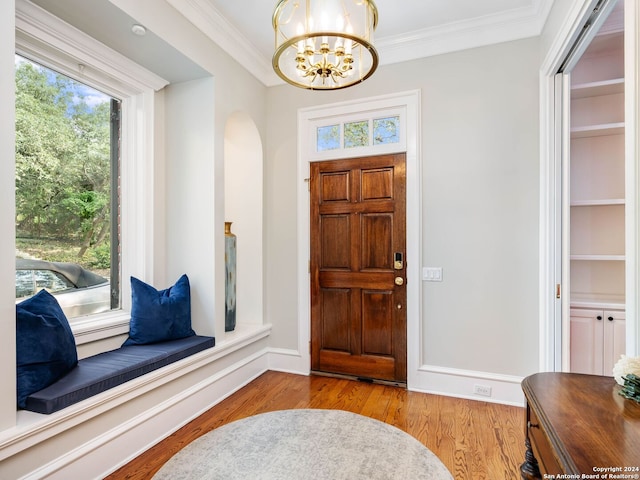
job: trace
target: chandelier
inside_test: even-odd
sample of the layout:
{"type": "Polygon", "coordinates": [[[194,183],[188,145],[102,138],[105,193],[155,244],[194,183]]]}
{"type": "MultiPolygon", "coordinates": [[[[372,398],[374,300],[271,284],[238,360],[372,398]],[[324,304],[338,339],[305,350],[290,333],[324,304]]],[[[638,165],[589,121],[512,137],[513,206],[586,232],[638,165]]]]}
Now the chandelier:
{"type": "Polygon", "coordinates": [[[377,9],[373,0],[280,0],[275,9],[273,16],[273,25],[275,33],[275,52],[273,58],[273,68],[282,79],[291,84],[302,88],[314,90],[330,90],[348,87],[368,79],[378,66],[378,55],[373,45],[373,33],[377,25],[378,17],[377,9]]]}

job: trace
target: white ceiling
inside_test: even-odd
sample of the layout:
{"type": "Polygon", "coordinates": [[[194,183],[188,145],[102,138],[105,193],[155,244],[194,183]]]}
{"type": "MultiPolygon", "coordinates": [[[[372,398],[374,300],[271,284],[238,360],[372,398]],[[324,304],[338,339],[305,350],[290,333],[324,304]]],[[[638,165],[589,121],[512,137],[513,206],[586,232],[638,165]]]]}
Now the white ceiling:
{"type": "MultiPolygon", "coordinates": [[[[382,65],[415,59],[459,50],[535,36],[540,34],[554,0],[375,0],[379,13],[379,21],[375,36],[375,44],[382,65]]],[[[267,86],[282,83],[270,67],[274,44],[272,13],[278,0],[165,0],[243,65],[267,86]]],[[[109,0],[32,0],[47,10],[170,81],[182,81],[187,75],[201,76],[205,73],[195,65],[188,65],[184,58],[151,32],[143,41],[131,41],[130,26],[135,21],[116,8],[109,0]],[[167,48],[172,55],[167,57],[167,48]]]]}
{"type": "MultiPolygon", "coordinates": [[[[545,13],[540,11],[543,2],[534,0],[375,0],[379,15],[379,22],[374,37],[383,44],[393,40],[401,42],[408,38],[427,35],[430,29],[439,28],[448,25],[454,28],[460,28],[483,21],[489,27],[496,23],[519,18],[525,22],[534,22],[538,25],[538,17],[545,13]]],[[[252,0],[237,1],[221,0],[201,0],[203,5],[208,3],[224,17],[252,44],[267,58],[271,56],[274,45],[274,36],[271,22],[273,10],[278,1],[252,0]]]]}
{"type": "MultiPolygon", "coordinates": [[[[381,65],[400,62],[443,53],[540,35],[554,0],[375,0],[379,13],[378,27],[375,33],[375,46],[378,51],[381,65]]],[[[272,13],[279,0],[166,0],[171,4],[195,25],[238,60],[267,85],[273,85],[281,82],[271,70],[271,59],[274,48],[274,35],[272,25],[272,13]]]]}

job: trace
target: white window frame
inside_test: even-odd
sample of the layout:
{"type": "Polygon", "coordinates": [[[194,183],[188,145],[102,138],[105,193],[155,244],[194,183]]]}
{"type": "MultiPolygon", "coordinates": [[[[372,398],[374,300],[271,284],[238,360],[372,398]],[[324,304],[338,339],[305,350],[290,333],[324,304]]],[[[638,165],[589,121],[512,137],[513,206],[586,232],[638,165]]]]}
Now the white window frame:
{"type": "Polygon", "coordinates": [[[99,90],[121,101],[120,202],[120,261],[121,309],[99,314],[71,319],[70,323],[78,345],[128,332],[130,313],[130,285],[126,280],[132,275],[142,278],[153,278],[154,256],[154,140],[155,92],[165,87],[169,82],[147,70],[32,3],[22,0],[16,0],[16,53],[99,90]]]}

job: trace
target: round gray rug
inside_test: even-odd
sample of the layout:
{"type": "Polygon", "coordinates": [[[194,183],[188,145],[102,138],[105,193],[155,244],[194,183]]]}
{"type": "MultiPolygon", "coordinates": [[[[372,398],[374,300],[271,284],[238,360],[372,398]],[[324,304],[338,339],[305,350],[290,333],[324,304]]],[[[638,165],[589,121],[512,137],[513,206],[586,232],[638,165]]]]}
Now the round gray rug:
{"type": "Polygon", "coordinates": [[[298,409],[271,412],[250,417],[230,423],[212,431],[197,439],[176,454],[154,475],[153,480],[210,479],[232,480],[259,479],[305,479],[350,479],[409,479],[452,480],[452,476],[438,458],[415,438],[397,428],[377,420],[345,411],[298,409]]]}

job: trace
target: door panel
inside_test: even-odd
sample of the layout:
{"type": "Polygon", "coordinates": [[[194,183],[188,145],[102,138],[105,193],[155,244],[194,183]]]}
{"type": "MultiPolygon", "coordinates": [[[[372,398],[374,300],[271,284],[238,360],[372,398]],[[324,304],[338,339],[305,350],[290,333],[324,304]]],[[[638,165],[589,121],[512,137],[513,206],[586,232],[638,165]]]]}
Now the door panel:
{"type": "Polygon", "coordinates": [[[392,326],[391,321],[393,317],[393,309],[392,305],[393,297],[393,292],[389,291],[379,291],[365,290],[362,295],[363,306],[362,311],[363,337],[363,346],[362,350],[364,355],[380,355],[389,356],[393,355],[393,344],[390,336],[384,333],[392,330],[392,326]]]}
{"type": "Polygon", "coordinates": [[[382,199],[393,199],[393,179],[394,173],[393,169],[386,168],[388,169],[380,169],[362,170],[362,178],[361,182],[362,188],[362,200],[366,201],[382,199]]]}
{"type": "Polygon", "coordinates": [[[404,261],[406,228],[405,221],[405,156],[402,154],[313,163],[311,167],[311,353],[313,370],[402,382],[406,382],[406,262],[394,264],[395,254],[399,253],[404,261]],[[395,284],[397,277],[401,280],[400,285],[395,284]]]}
{"type": "Polygon", "coordinates": [[[328,215],[321,218],[321,230],[320,237],[322,240],[322,251],[321,256],[322,262],[321,269],[343,269],[348,270],[350,266],[350,248],[349,250],[351,225],[350,216],[346,215],[328,215]]]}
{"type": "Polygon", "coordinates": [[[362,271],[378,269],[377,270],[391,269],[393,261],[393,256],[389,257],[389,252],[392,252],[392,240],[393,216],[384,212],[383,214],[367,214],[361,216],[362,244],[362,252],[361,269],[362,271]]]}
{"type": "Polygon", "coordinates": [[[578,373],[598,375],[602,375],[603,369],[603,323],[602,312],[593,310],[584,309],[571,309],[571,344],[570,371],[573,373],[578,373]]]}
{"type": "Polygon", "coordinates": [[[332,350],[346,352],[350,351],[350,339],[349,320],[351,313],[351,291],[348,289],[322,289],[322,302],[325,306],[324,312],[331,313],[322,317],[323,331],[323,335],[322,342],[325,347],[332,350]]]}
{"type": "Polygon", "coordinates": [[[604,358],[603,373],[607,376],[612,376],[613,367],[626,351],[626,313],[619,311],[604,311],[604,349],[603,354],[604,358]]]}

